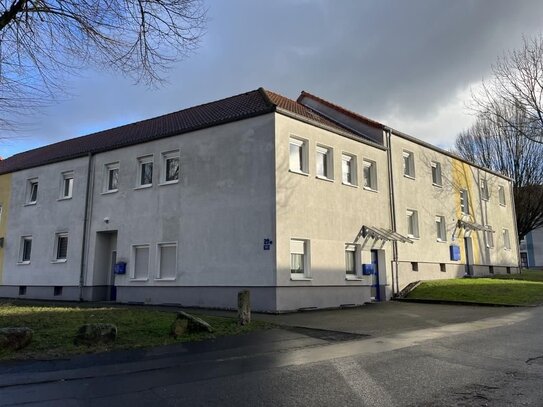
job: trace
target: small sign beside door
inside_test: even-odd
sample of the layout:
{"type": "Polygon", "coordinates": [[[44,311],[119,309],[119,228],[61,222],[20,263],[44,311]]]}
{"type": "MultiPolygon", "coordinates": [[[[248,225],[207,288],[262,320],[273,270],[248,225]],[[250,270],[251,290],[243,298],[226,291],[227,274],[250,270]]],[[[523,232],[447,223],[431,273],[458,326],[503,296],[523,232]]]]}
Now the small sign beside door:
{"type": "Polygon", "coordinates": [[[263,250],[270,250],[273,243],[273,241],[271,239],[267,238],[268,239],[264,239],[263,246],[263,250]]]}

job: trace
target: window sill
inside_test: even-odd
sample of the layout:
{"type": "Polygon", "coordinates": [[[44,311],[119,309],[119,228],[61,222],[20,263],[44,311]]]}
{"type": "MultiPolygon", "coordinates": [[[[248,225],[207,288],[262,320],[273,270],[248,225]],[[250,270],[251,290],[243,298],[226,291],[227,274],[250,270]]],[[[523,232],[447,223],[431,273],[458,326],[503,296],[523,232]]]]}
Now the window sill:
{"type": "Polygon", "coordinates": [[[317,175],[316,177],[317,179],[329,182],[334,182],[334,180],[335,179],[326,177],[322,176],[319,176],[317,175]]]}
{"type": "Polygon", "coordinates": [[[375,189],[368,187],[363,187],[364,190],[371,192],[378,193],[379,191],[375,189]]]}
{"type": "Polygon", "coordinates": [[[354,188],[358,188],[358,185],[344,182],[342,182],[342,186],[343,185],[354,188]]]}
{"type": "Polygon", "coordinates": [[[346,275],[345,278],[346,281],[363,281],[363,278],[355,275],[346,275]]]}
{"type": "Polygon", "coordinates": [[[501,204],[500,202],[499,206],[504,207],[506,207],[506,204],[501,204]]]}
{"type": "Polygon", "coordinates": [[[72,196],[67,196],[69,197],[61,197],[56,200],[58,201],[62,201],[71,200],[72,198],[72,196]]]}
{"type": "Polygon", "coordinates": [[[447,241],[445,240],[440,239],[436,239],[436,242],[441,243],[447,243],[447,241]]]}
{"type": "Polygon", "coordinates": [[[27,202],[23,205],[26,206],[33,206],[37,204],[37,201],[33,201],[35,202],[27,202]]]}
{"type": "Polygon", "coordinates": [[[420,236],[417,236],[407,235],[408,238],[412,240],[420,240],[420,236]]]}
{"type": "Polygon", "coordinates": [[[174,281],[177,279],[175,278],[156,278],[153,280],[159,282],[161,281],[165,281],[169,282],[174,281]]]}
{"type": "Polygon", "coordinates": [[[114,189],[116,190],[110,190],[102,192],[101,195],[105,195],[112,194],[118,192],[118,189],[114,189]]]}
{"type": "Polygon", "coordinates": [[[130,278],[129,282],[145,282],[149,281],[149,278],[130,278]]]}
{"type": "Polygon", "coordinates": [[[161,186],[177,184],[179,183],[179,180],[174,180],[172,181],[164,181],[160,183],[159,182],[159,186],[161,186]]]}
{"type": "Polygon", "coordinates": [[[141,185],[134,188],[134,190],[138,190],[151,188],[154,185],[152,184],[148,184],[144,185],[141,185]]]}
{"type": "Polygon", "coordinates": [[[53,260],[52,259],[51,264],[63,264],[67,262],[67,259],[59,259],[57,260],[53,260]]]}
{"type": "Polygon", "coordinates": [[[432,183],[433,186],[437,188],[443,188],[443,185],[441,184],[432,183]]]}
{"type": "Polygon", "coordinates": [[[289,169],[289,172],[292,173],[305,176],[309,176],[309,174],[305,172],[301,171],[300,171],[289,169]]]}
{"type": "Polygon", "coordinates": [[[411,175],[405,174],[404,173],[404,177],[408,179],[415,180],[415,177],[411,175]]]}
{"type": "Polygon", "coordinates": [[[23,261],[21,262],[17,262],[17,265],[28,265],[32,263],[29,261],[23,261]]]}
{"type": "Polygon", "coordinates": [[[313,278],[305,276],[300,276],[292,275],[291,273],[290,280],[293,281],[312,281],[313,279],[313,278]]]}

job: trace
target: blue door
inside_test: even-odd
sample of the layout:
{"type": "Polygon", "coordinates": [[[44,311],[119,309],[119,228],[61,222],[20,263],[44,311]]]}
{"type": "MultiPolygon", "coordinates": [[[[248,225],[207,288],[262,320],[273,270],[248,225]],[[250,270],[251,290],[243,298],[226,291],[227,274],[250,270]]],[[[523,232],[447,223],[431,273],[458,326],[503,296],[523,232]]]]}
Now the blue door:
{"type": "Polygon", "coordinates": [[[374,270],[374,274],[372,275],[371,294],[372,298],[376,301],[380,301],[381,299],[380,289],[379,282],[378,256],[378,250],[371,250],[371,262],[373,266],[374,270]]]}

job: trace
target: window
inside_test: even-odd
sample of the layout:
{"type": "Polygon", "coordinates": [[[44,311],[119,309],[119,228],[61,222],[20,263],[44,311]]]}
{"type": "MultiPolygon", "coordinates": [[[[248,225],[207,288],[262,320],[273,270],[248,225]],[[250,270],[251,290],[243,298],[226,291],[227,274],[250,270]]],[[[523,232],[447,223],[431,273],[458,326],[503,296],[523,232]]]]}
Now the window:
{"type": "Polygon", "coordinates": [[[440,271],[442,272],[446,272],[446,264],[444,263],[440,263],[440,271]]]}
{"type": "Polygon", "coordinates": [[[505,189],[503,185],[499,185],[501,186],[498,186],[499,204],[503,206],[506,206],[505,189]]]}
{"type": "Polygon", "coordinates": [[[29,204],[34,204],[37,202],[38,194],[38,179],[37,178],[28,180],[27,185],[27,196],[26,203],[29,204]]]}
{"type": "Polygon", "coordinates": [[[68,234],[66,233],[60,233],[56,235],[55,244],[55,260],[58,261],[66,261],[67,257],[68,239],[68,234]]]}
{"type": "Polygon", "coordinates": [[[489,272],[490,274],[494,274],[494,266],[490,265],[492,266],[489,266],[489,272]]]}
{"type": "Polygon", "coordinates": [[[355,157],[347,154],[342,154],[342,183],[349,185],[356,185],[356,161],[355,157]]]}
{"type": "Polygon", "coordinates": [[[27,286],[19,286],[19,296],[23,296],[26,295],[27,290],[27,286]]]}
{"type": "Polygon", "coordinates": [[[407,233],[409,237],[414,238],[418,238],[419,236],[418,221],[418,212],[414,210],[407,210],[406,215],[407,213],[407,229],[408,229],[407,233]]]}
{"type": "Polygon", "coordinates": [[[53,295],[56,296],[62,296],[63,287],[61,286],[54,286],[54,288],[53,295]]]}
{"type": "Polygon", "coordinates": [[[466,215],[470,215],[469,204],[469,197],[468,192],[465,188],[460,191],[460,208],[462,213],[466,215]]]}
{"type": "Polygon", "coordinates": [[[417,272],[419,271],[419,267],[418,262],[411,262],[411,265],[412,271],[417,272]]]}
{"type": "Polygon", "coordinates": [[[291,263],[291,276],[298,277],[302,277],[307,276],[308,269],[307,271],[306,245],[306,241],[302,240],[291,239],[290,243],[291,263]]]}
{"type": "Polygon", "coordinates": [[[178,182],[180,173],[180,155],[178,150],[162,154],[162,176],[161,183],[174,183],[178,182]]]}
{"type": "Polygon", "coordinates": [[[503,229],[503,236],[504,248],[505,250],[509,250],[511,249],[511,245],[510,240],[509,233],[508,229],[503,229]]]}
{"type": "Polygon", "coordinates": [[[364,160],[363,163],[364,186],[364,188],[373,190],[377,190],[377,178],[376,163],[372,161],[368,160],[364,160]]]}
{"type": "Polygon", "coordinates": [[[30,263],[31,258],[32,244],[32,237],[30,236],[25,236],[21,238],[21,243],[20,247],[19,262],[21,263],[30,263]]]}
{"type": "Polygon", "coordinates": [[[291,171],[298,172],[307,173],[307,158],[306,160],[307,152],[307,142],[302,140],[291,137],[289,141],[289,168],[291,171]]]}
{"type": "MultiPolygon", "coordinates": [[[[486,232],[485,230],[486,238],[486,244],[487,248],[494,248],[494,243],[493,232],[489,230],[487,230],[486,232]]],[[[488,225],[487,226],[488,228],[488,225]]]]}
{"type": "Polygon", "coordinates": [[[153,155],[149,156],[143,157],[138,158],[138,178],[137,185],[138,187],[151,186],[153,182],[153,155]]]}
{"type": "Polygon", "coordinates": [[[316,172],[317,177],[328,179],[333,179],[333,164],[332,159],[333,155],[331,149],[325,147],[317,146],[316,151],[316,172]]]}
{"type": "Polygon", "coordinates": [[[74,175],[73,172],[64,172],[66,173],[62,173],[60,199],[67,199],[72,198],[73,190],[74,175]]]}
{"type": "Polygon", "coordinates": [[[441,165],[439,162],[431,162],[432,177],[432,181],[433,185],[438,186],[442,186],[442,182],[441,165]]]}
{"type": "Polygon", "coordinates": [[[486,200],[490,199],[489,198],[489,193],[487,181],[486,179],[482,179],[480,183],[480,185],[481,199],[486,200]]]}
{"type": "Polygon", "coordinates": [[[133,252],[132,265],[133,263],[132,277],[133,279],[144,280],[148,280],[149,266],[149,262],[150,258],[149,253],[149,245],[138,245],[133,247],[133,252]]]}
{"type": "Polygon", "coordinates": [[[415,173],[414,156],[412,152],[407,151],[403,151],[403,168],[404,176],[415,178],[415,173]]]}
{"type": "Polygon", "coordinates": [[[1,204],[0,207],[0,223],[1,225],[2,217],[2,212],[3,208],[1,204]]]}
{"type": "Polygon", "coordinates": [[[346,274],[349,275],[356,275],[356,246],[354,245],[346,245],[345,252],[345,266],[346,274]]]}
{"type": "Polygon", "coordinates": [[[436,216],[435,220],[436,224],[436,231],[437,241],[440,242],[444,242],[447,240],[446,237],[446,229],[445,218],[442,216],[436,216]]]}
{"type": "Polygon", "coordinates": [[[119,163],[113,163],[105,165],[105,181],[104,186],[105,184],[104,192],[115,192],[118,190],[119,178],[119,163]]]}
{"type": "Polygon", "coordinates": [[[158,274],[157,278],[161,279],[170,280],[175,280],[177,273],[177,243],[162,243],[158,245],[158,274]]]}

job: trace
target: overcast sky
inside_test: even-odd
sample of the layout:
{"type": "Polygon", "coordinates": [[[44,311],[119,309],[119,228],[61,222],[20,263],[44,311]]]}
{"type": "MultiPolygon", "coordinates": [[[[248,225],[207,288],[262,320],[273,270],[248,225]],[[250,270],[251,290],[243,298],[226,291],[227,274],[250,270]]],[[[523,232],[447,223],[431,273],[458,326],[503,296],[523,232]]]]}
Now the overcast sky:
{"type": "Polygon", "coordinates": [[[464,107],[469,98],[469,89],[489,74],[492,63],[506,50],[519,47],[523,34],[533,35],[543,31],[543,5],[540,0],[513,1],[509,0],[408,0],[310,0],[230,0],[226,1],[208,1],[209,15],[208,29],[199,49],[187,59],[174,65],[168,74],[168,82],[157,90],[134,84],[119,75],[89,69],[69,82],[71,97],[35,113],[31,118],[32,125],[16,135],[0,130],[0,155],[4,157],[46,144],[166,113],[262,87],[295,99],[303,89],[416,137],[444,147],[450,146],[458,132],[467,127],[473,119],[464,107]]]}

